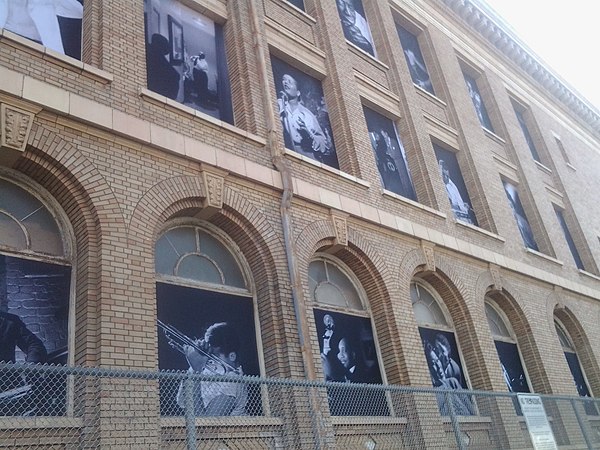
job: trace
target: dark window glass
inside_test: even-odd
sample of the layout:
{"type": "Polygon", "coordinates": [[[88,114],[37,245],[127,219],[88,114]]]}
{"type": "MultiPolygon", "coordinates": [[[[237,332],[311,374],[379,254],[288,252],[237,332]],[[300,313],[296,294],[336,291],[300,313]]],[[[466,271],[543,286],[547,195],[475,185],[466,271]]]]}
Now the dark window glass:
{"type": "MultiPolygon", "coordinates": [[[[373,332],[369,318],[356,316],[328,310],[314,309],[315,322],[320,349],[322,366],[326,381],[335,381],[345,383],[358,383],[381,384],[382,380],[373,332]]],[[[328,396],[329,404],[332,415],[357,416],[381,416],[390,415],[384,391],[368,390],[363,391],[336,387],[328,389],[328,396]]]]}
{"type": "Polygon", "coordinates": [[[463,73],[465,81],[468,91],[470,97],[472,101],[477,115],[480,122],[483,127],[490,131],[494,131],[493,127],[486,108],[480,93],[476,80],[472,77],[466,73],[463,73]]]}
{"type": "Polygon", "coordinates": [[[532,137],[530,133],[524,116],[522,112],[516,109],[515,108],[515,113],[517,118],[526,140],[531,153],[535,161],[540,162],[539,154],[537,150],[532,137]]]}
{"type": "Polygon", "coordinates": [[[444,149],[433,143],[433,145],[440,171],[455,218],[464,222],[477,226],[478,222],[469,197],[458,163],[456,156],[453,152],[444,149]]]}
{"type": "MultiPolygon", "coordinates": [[[[581,367],[576,353],[568,352],[563,352],[567,361],[570,370],[579,395],[582,397],[591,397],[591,393],[586,381],[581,367]]],[[[585,408],[587,415],[598,415],[599,413],[595,405],[590,402],[585,402],[585,408]]]]}
{"type": "Polygon", "coordinates": [[[533,232],[526,216],[516,187],[507,181],[503,180],[504,188],[512,211],[518,226],[518,228],[525,246],[533,250],[539,251],[537,244],[534,238],[533,232]]]}
{"type": "Polygon", "coordinates": [[[559,223],[562,229],[564,236],[574,260],[578,269],[585,270],[584,266],[576,246],[574,241],[566,223],[563,213],[561,210],[555,207],[555,212],[559,223]]]}
{"type": "Polygon", "coordinates": [[[289,3],[293,5],[299,9],[303,11],[305,11],[305,7],[304,2],[303,0],[287,0],[289,3]]]}
{"type": "Polygon", "coordinates": [[[501,364],[504,378],[510,392],[528,393],[530,391],[524,369],[522,365],[517,345],[515,344],[496,340],[494,341],[501,364]]]}
{"type": "Polygon", "coordinates": [[[398,34],[412,79],[414,84],[434,95],[434,91],[426,65],[416,36],[411,33],[399,25],[396,25],[398,34]]]}
{"type": "MultiPolygon", "coordinates": [[[[456,341],[453,332],[419,327],[419,331],[430,372],[433,387],[443,389],[468,389],[459,355],[456,341]]],[[[442,415],[449,415],[451,411],[447,401],[451,401],[454,414],[466,416],[476,414],[473,398],[466,394],[459,394],[447,396],[442,394],[437,396],[438,404],[442,415]]]]}
{"type": "Polygon", "coordinates": [[[145,3],[146,56],[148,88],[153,91],[221,120],[233,123],[233,115],[229,79],[226,62],[223,31],[222,27],[203,15],[177,1],[167,0],[159,0],[145,3]]]}
{"type": "Polygon", "coordinates": [[[416,201],[416,195],[412,181],[404,148],[400,140],[394,123],[389,119],[367,108],[363,108],[372,146],[376,157],[377,166],[385,189],[393,192],[402,196],[416,201]]]}
{"type": "Polygon", "coordinates": [[[345,38],[352,43],[373,56],[376,56],[371,33],[364,10],[363,5],[361,0],[336,0],[337,8],[345,38]]]}
{"type": "Polygon", "coordinates": [[[271,56],[273,74],[274,78],[279,113],[284,135],[285,146],[289,149],[334,168],[339,168],[337,156],[327,108],[321,84],[319,81],[291,66],[278,58],[271,56]]]}

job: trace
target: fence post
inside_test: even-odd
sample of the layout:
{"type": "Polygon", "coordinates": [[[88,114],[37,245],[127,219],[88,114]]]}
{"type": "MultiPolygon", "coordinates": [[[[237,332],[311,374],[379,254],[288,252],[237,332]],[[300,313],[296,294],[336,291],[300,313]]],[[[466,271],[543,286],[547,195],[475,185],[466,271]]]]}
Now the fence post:
{"type": "Polygon", "coordinates": [[[581,430],[588,449],[593,450],[594,448],[586,430],[586,424],[581,416],[581,415],[577,407],[576,399],[572,398],[571,403],[581,430]]]}
{"type": "Polygon", "coordinates": [[[450,390],[444,390],[444,399],[447,405],[452,427],[455,437],[457,444],[458,450],[467,450],[464,444],[461,433],[460,429],[460,425],[457,416],[456,416],[453,403],[451,399],[451,395],[458,395],[454,392],[450,392],[450,390]]]}
{"type": "Polygon", "coordinates": [[[195,382],[190,373],[188,371],[183,381],[184,385],[183,388],[185,411],[186,434],[187,448],[189,450],[196,450],[197,446],[196,442],[197,438],[196,433],[194,386],[195,382]]]}

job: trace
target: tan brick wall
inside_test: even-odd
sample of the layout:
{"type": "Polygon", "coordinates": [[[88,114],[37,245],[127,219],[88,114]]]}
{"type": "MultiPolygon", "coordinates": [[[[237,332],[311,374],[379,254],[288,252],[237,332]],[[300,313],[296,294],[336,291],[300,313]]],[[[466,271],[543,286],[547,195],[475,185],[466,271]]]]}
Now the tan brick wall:
{"type": "MultiPolygon", "coordinates": [[[[600,257],[600,209],[592,196],[600,190],[600,139],[510,63],[439,5],[424,5],[422,10],[391,10],[387,0],[365,2],[379,61],[353,48],[345,41],[334,1],[307,1],[307,16],[276,0],[258,1],[259,25],[257,38],[269,53],[268,26],[303,40],[307,48],[287,57],[304,68],[310,55],[324,55],[324,66],[313,69],[321,75],[343,174],[289,156],[295,194],[291,206],[292,238],[299,283],[291,287],[281,217],[281,179],[273,168],[263,97],[275,104],[271,67],[267,67],[269,86],[261,84],[248,3],[196,1],[198,8],[226,8],[225,33],[235,121],[234,128],[139,94],[146,84],[142,2],[86,2],[83,41],[83,64],[52,56],[7,34],[0,37],[0,86],[0,103],[43,108],[36,114],[26,150],[11,169],[39,183],[58,201],[72,225],[76,244],[75,289],[74,363],[78,365],[146,369],[157,369],[156,303],[154,245],[159,232],[173,218],[201,214],[207,194],[201,174],[216,167],[225,171],[223,207],[207,219],[233,241],[251,272],[266,376],[303,379],[309,363],[322,375],[307,275],[308,265],[317,251],[328,251],[350,268],[366,292],[386,381],[392,384],[430,386],[430,378],[410,301],[409,284],[416,277],[427,281],[442,297],[452,320],[472,389],[506,391],[483,308],[486,292],[498,303],[513,327],[535,392],[576,395],[553,323],[554,313],[568,326],[593,393],[600,396],[600,279],[577,272],[555,216],[547,186],[562,193],[567,219],[588,271],[597,276],[600,257]],[[387,114],[394,117],[406,150],[419,202],[427,208],[384,195],[363,116],[359,83],[365,77],[376,86],[372,95],[400,99],[387,114]],[[455,223],[431,145],[431,136],[450,135],[446,144],[458,152],[461,169],[483,231],[455,223]],[[412,20],[424,29],[418,37],[439,99],[430,98],[412,84],[395,28],[395,21],[412,20]],[[513,171],[540,249],[549,258],[525,252],[504,192],[500,174],[513,171]],[[457,54],[481,69],[482,92],[498,138],[482,131],[467,93],[457,54]],[[535,141],[551,174],[534,163],[512,108],[511,95],[526,103],[535,141]],[[308,331],[308,361],[302,357],[291,289],[297,287],[308,331]],[[348,213],[348,247],[335,245],[335,231],[330,214],[332,209],[348,213]],[[559,135],[573,167],[567,166],[551,134],[559,135]],[[423,241],[434,248],[433,268],[422,249],[423,241]],[[490,265],[499,268],[499,280],[490,273],[490,265]]],[[[135,432],[121,438],[111,418],[101,424],[103,442],[113,446],[134,438],[135,432]]],[[[157,399],[136,386],[141,410],[150,409],[157,399]]],[[[274,116],[278,149],[284,150],[278,118],[274,116]]],[[[108,411],[114,406],[108,398],[101,407],[108,411]]],[[[148,420],[156,425],[158,417],[148,412],[148,420]]]]}

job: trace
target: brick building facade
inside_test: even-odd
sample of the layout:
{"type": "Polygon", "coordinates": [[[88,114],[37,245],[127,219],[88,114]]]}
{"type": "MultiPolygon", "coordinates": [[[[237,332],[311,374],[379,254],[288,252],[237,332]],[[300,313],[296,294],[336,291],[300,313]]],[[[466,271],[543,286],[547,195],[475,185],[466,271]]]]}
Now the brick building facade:
{"type": "MultiPolygon", "coordinates": [[[[17,241],[13,232],[0,233],[0,258],[42,261],[70,283],[46,282],[50,292],[68,290],[69,313],[55,303],[45,311],[57,320],[68,321],[68,335],[60,338],[71,365],[125,369],[158,369],[157,283],[177,284],[177,279],[186,278],[184,285],[211,291],[211,280],[182,276],[165,277],[157,269],[157,241],[172,230],[190,227],[216,239],[232,254],[243,279],[243,289],[226,291],[249,299],[252,305],[257,358],[256,375],[278,378],[324,380],[317,309],[367,320],[374,361],[385,384],[432,386],[421,328],[438,329],[430,320],[419,318],[410,293],[422,287],[433,297],[443,318],[439,329],[454,336],[466,388],[489,391],[507,391],[486,304],[507,324],[507,342],[516,344],[531,393],[579,395],[556,326],[563,331],[578,359],[591,397],[600,394],[600,208],[589,196],[600,189],[600,113],[567,87],[512,37],[500,20],[475,1],[420,2],[363,0],[361,13],[370,27],[372,55],[346,35],[336,2],[305,0],[303,10],[284,0],[83,1],[80,60],[3,28],[0,37],[0,100],[1,106],[0,211],[30,238],[17,241]],[[339,168],[286,146],[275,60],[323,88],[316,110],[327,114],[339,168]],[[186,47],[176,48],[175,33],[188,31],[167,8],[187,8],[214,26],[218,60],[207,88],[217,97],[210,103],[184,101],[186,47]],[[416,199],[397,193],[386,184],[365,116],[365,107],[392,123],[400,140],[416,199]],[[147,65],[153,26],[170,41],[168,60],[178,74],[178,93],[174,99],[151,90],[147,65]],[[315,260],[338,268],[356,290],[360,302],[344,305],[320,297],[312,280],[315,260]],[[440,153],[455,159],[449,175],[463,177],[457,191],[467,191],[476,224],[456,214],[440,171],[440,153]],[[18,216],[8,194],[25,192],[47,210],[55,224],[28,228],[26,215],[18,216]],[[419,85],[406,54],[416,41],[429,83],[419,85]],[[59,250],[33,245],[59,234],[62,244],[59,250]],[[523,213],[537,248],[527,244],[518,214],[523,213]],[[223,89],[229,85],[231,118],[224,117],[223,89]],[[484,103],[488,122],[483,126],[473,99],[484,103]],[[464,76],[476,83],[478,97],[469,96],[464,76]],[[521,206],[511,211],[510,192],[517,190],[521,206]],[[399,26],[414,39],[410,45],[399,39],[399,26]]],[[[27,298],[20,296],[4,264],[0,310],[21,316],[27,298]]],[[[141,410],[156,408],[157,396],[141,385],[131,392],[141,410]]],[[[141,444],[133,429],[119,441],[111,441],[109,425],[99,441],[141,444]]],[[[143,435],[149,448],[156,443],[160,427],[143,435]]],[[[99,407],[114,409],[108,396],[99,407]]]]}

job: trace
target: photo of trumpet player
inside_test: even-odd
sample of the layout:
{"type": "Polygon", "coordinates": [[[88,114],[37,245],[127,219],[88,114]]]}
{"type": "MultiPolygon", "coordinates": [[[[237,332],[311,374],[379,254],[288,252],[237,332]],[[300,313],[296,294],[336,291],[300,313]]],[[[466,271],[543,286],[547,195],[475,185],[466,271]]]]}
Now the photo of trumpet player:
{"type": "MultiPolygon", "coordinates": [[[[260,375],[252,298],[159,283],[157,285],[159,366],[160,370],[175,370],[211,376],[224,376],[260,375]]],[[[238,416],[262,414],[260,390],[258,386],[232,381],[195,381],[190,392],[180,379],[172,380],[162,380],[160,386],[161,414],[169,416],[184,415],[186,407],[193,407],[196,416],[238,416]]]]}

